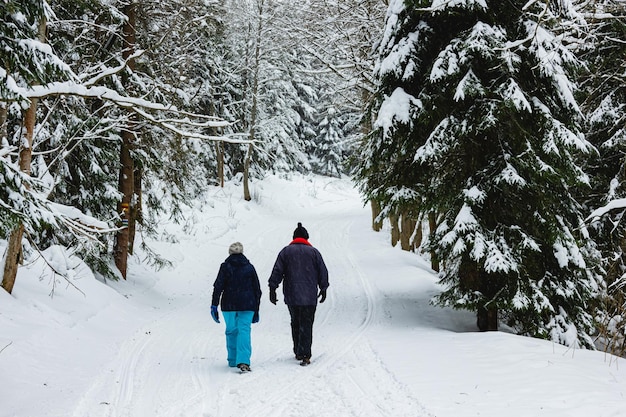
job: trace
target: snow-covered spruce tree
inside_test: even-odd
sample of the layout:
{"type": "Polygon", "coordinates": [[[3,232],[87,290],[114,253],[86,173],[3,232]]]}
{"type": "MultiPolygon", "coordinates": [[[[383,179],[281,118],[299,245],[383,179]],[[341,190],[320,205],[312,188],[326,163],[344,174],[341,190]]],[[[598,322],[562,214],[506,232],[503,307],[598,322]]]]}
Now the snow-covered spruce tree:
{"type": "Polygon", "coordinates": [[[589,185],[576,157],[594,151],[580,132],[580,111],[573,95],[573,76],[577,61],[552,30],[567,10],[557,10],[554,3],[515,1],[394,1],[390,2],[376,70],[381,87],[375,101],[377,135],[371,135],[367,153],[370,159],[364,166],[362,179],[366,193],[391,195],[384,204],[393,206],[397,193],[414,193],[421,209],[438,213],[438,227],[428,244],[442,263],[440,279],[446,289],[436,298],[439,304],[477,311],[480,330],[496,330],[500,318],[524,334],[550,339],[568,345],[594,346],[588,335],[592,327],[592,317],[586,309],[596,290],[593,249],[582,220],[580,207],[571,193],[578,187],[589,185]]]}
{"type": "Polygon", "coordinates": [[[317,103],[312,104],[318,117],[316,122],[318,134],[315,141],[311,143],[308,153],[314,156],[313,167],[317,170],[328,146],[335,149],[334,153],[339,157],[338,161],[334,155],[326,162],[331,162],[330,166],[326,165],[324,171],[350,172],[352,168],[350,158],[353,153],[360,154],[359,143],[364,131],[369,131],[369,126],[361,122],[374,85],[372,77],[373,71],[372,46],[384,23],[385,3],[379,0],[353,0],[331,0],[322,2],[310,2],[307,12],[319,19],[302,19],[304,23],[293,28],[291,32],[301,39],[306,52],[315,59],[306,71],[313,77],[318,98],[317,103]],[[331,144],[327,142],[326,130],[327,112],[331,107],[334,111],[333,119],[340,122],[336,143],[331,144]]]}
{"type": "MultiPolygon", "coordinates": [[[[92,217],[114,221],[117,216],[116,205],[120,198],[117,186],[119,171],[119,132],[125,118],[104,100],[75,96],[63,96],[51,95],[40,100],[46,110],[36,138],[36,161],[33,165],[33,174],[45,181],[49,200],[76,208],[92,217]]],[[[115,60],[112,49],[117,29],[122,23],[120,12],[112,6],[103,4],[98,0],[78,2],[59,0],[52,3],[53,18],[48,23],[48,40],[57,55],[70,66],[78,81],[88,81],[115,60]]],[[[99,242],[77,242],[75,235],[69,230],[49,229],[42,233],[31,236],[42,249],[54,244],[69,247],[96,272],[106,277],[118,278],[111,268],[112,263],[109,249],[112,233],[103,233],[99,238],[99,242]]]]}
{"type": "Polygon", "coordinates": [[[610,350],[619,355],[626,353],[626,248],[626,202],[626,161],[624,156],[626,152],[626,50],[626,4],[622,1],[604,0],[586,4],[583,10],[589,23],[589,37],[583,45],[581,55],[590,70],[581,87],[585,98],[582,107],[588,119],[587,139],[598,148],[598,157],[591,160],[587,169],[592,179],[592,192],[585,195],[585,204],[589,211],[600,209],[601,215],[593,217],[592,234],[602,253],[603,267],[606,272],[605,279],[606,295],[603,300],[599,321],[602,335],[610,350]]]}
{"type": "Polygon", "coordinates": [[[0,132],[2,132],[0,156],[0,185],[3,196],[0,208],[0,219],[4,226],[0,228],[0,238],[9,237],[2,264],[2,287],[11,294],[14,285],[18,267],[23,257],[22,241],[25,230],[28,234],[54,220],[55,216],[50,213],[45,204],[37,194],[38,188],[30,178],[32,154],[38,107],[37,99],[28,99],[23,93],[22,88],[44,83],[54,78],[61,79],[70,76],[69,68],[57,57],[46,43],[45,34],[46,22],[50,11],[45,1],[5,1],[0,15],[3,22],[0,32],[0,132]],[[11,161],[11,154],[14,150],[16,161],[11,161]]]}
{"type": "Polygon", "coordinates": [[[340,177],[342,170],[342,150],[341,146],[344,140],[343,124],[338,113],[334,107],[329,107],[325,113],[323,120],[319,124],[320,129],[313,155],[313,170],[324,175],[338,177],[340,177]]]}

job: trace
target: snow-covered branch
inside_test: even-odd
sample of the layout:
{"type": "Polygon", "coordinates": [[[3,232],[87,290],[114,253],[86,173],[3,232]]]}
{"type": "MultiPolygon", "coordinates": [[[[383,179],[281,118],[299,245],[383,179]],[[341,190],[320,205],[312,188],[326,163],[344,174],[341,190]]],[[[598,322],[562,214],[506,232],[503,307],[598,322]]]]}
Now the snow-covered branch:
{"type": "Polygon", "coordinates": [[[57,82],[39,86],[34,86],[20,91],[23,96],[29,98],[42,98],[52,96],[76,96],[103,100],[111,102],[119,107],[127,109],[135,113],[152,124],[156,124],[167,130],[183,137],[215,141],[222,141],[234,143],[249,143],[249,141],[243,141],[225,136],[207,135],[178,128],[173,125],[182,125],[197,128],[222,128],[231,125],[231,123],[211,116],[201,115],[179,110],[174,106],[168,106],[140,98],[124,96],[116,91],[104,86],[90,86],[70,81],[66,82],[57,82]],[[150,112],[161,112],[175,114],[181,118],[166,118],[162,119],[151,114],[150,112]],[[201,120],[199,122],[190,119],[201,120]]]}
{"type": "Polygon", "coordinates": [[[586,221],[591,222],[598,220],[601,217],[613,210],[626,209],[626,198],[616,199],[611,201],[606,205],[595,210],[586,218],[586,221]]]}

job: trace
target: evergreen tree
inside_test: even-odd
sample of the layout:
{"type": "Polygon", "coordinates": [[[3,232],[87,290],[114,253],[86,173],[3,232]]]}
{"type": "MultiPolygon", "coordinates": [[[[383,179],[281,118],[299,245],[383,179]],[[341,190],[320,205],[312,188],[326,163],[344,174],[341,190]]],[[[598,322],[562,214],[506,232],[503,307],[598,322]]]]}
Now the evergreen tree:
{"type": "Polygon", "coordinates": [[[623,2],[605,0],[587,4],[583,10],[589,17],[589,35],[582,46],[581,55],[589,67],[589,74],[583,80],[583,91],[585,99],[583,107],[588,120],[586,137],[598,148],[598,156],[589,162],[588,170],[592,179],[592,191],[581,197],[589,211],[605,207],[601,215],[593,216],[592,228],[593,236],[602,252],[603,265],[605,272],[605,296],[599,320],[604,338],[616,354],[623,354],[626,347],[624,330],[626,306],[626,233],[625,204],[619,202],[626,198],[626,163],[624,156],[626,149],[626,62],[624,58],[626,51],[626,6],[623,2]]]}
{"type": "Polygon", "coordinates": [[[342,122],[337,111],[332,107],[327,109],[324,119],[319,124],[320,129],[313,155],[314,161],[313,163],[314,171],[329,176],[340,177],[342,170],[342,161],[343,159],[341,146],[344,141],[344,135],[342,129],[342,122]]]}
{"type": "Polygon", "coordinates": [[[361,164],[359,177],[367,196],[382,196],[385,209],[392,212],[397,201],[413,201],[421,210],[439,213],[438,226],[428,245],[444,265],[439,278],[446,289],[436,298],[440,304],[477,311],[480,330],[497,330],[499,314],[522,333],[545,338],[569,345],[577,343],[591,348],[592,317],[587,310],[588,302],[595,295],[594,252],[572,191],[589,183],[576,158],[594,150],[580,132],[581,114],[573,94],[572,78],[578,61],[553,32],[562,16],[576,16],[565,4],[486,1],[393,1],[389,3],[387,23],[380,45],[376,74],[381,86],[373,104],[376,131],[367,144],[366,161],[361,164]]]}
{"type": "Polygon", "coordinates": [[[49,9],[45,1],[7,1],[0,12],[3,22],[0,33],[0,193],[2,200],[0,207],[0,219],[3,225],[0,229],[0,238],[8,238],[7,247],[3,256],[2,267],[2,286],[8,293],[12,292],[19,265],[24,257],[22,243],[24,233],[30,234],[62,218],[57,213],[53,213],[45,200],[41,198],[42,186],[31,178],[31,168],[38,107],[38,100],[26,97],[23,88],[37,85],[56,78],[60,79],[72,77],[71,71],[52,51],[45,39],[46,25],[49,9]],[[14,163],[11,153],[16,157],[14,163]]]}

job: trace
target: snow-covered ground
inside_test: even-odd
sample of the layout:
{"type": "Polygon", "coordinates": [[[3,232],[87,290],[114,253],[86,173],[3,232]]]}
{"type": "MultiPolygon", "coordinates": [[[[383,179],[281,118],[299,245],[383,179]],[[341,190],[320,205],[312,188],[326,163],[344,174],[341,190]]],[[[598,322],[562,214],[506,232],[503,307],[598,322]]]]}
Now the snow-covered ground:
{"type": "Polygon", "coordinates": [[[244,202],[241,189],[233,184],[209,190],[208,206],[195,212],[186,227],[168,223],[163,228],[177,238],[175,242],[149,242],[153,248],[174,262],[174,268],[155,272],[133,257],[127,281],[101,283],[82,265],[57,250],[47,252],[55,267],[67,270],[75,287],[45,271],[41,260],[21,270],[12,296],[0,290],[0,417],[151,417],[310,416],[575,417],[626,416],[626,361],[600,352],[569,349],[546,341],[516,336],[508,332],[477,333],[474,314],[432,307],[428,301],[439,290],[429,264],[418,256],[389,246],[389,233],[370,230],[370,212],[348,180],[294,176],[289,181],[273,177],[253,184],[254,201],[244,202]],[[292,356],[288,312],[283,302],[274,307],[268,300],[267,281],[277,253],[290,239],[298,220],[308,229],[311,243],[321,251],[329,270],[331,285],[327,302],[318,306],[314,332],[312,365],[302,368],[292,356]],[[242,375],[226,365],[224,325],[212,322],[209,311],[213,280],[231,242],[242,241],[245,254],[257,268],[264,292],[258,324],[253,325],[252,373],[242,375]]]}

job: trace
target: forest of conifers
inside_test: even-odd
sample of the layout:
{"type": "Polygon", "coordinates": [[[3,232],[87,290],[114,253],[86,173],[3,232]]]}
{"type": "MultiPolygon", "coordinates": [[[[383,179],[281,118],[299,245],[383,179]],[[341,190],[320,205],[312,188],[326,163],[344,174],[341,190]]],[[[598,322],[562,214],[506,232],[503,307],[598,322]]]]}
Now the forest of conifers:
{"type": "MultiPolygon", "coordinates": [[[[0,0],[0,232],[4,289],[11,293],[20,264],[52,244],[70,248],[103,278],[124,278],[137,233],[155,233],[159,215],[182,221],[182,209],[209,185],[240,181],[244,200],[254,200],[249,184],[269,173],[309,173],[353,176],[373,212],[373,228],[391,231],[391,243],[429,257],[444,289],[433,302],[476,312],[480,330],[497,330],[501,322],[521,333],[570,345],[605,348],[624,355],[626,321],[624,207],[624,153],[626,142],[626,2],[622,0],[497,1],[483,0],[329,0],[292,2],[273,0],[124,0],[37,1],[0,0]]],[[[157,267],[168,261],[155,255],[149,258],[157,267]]]]}

